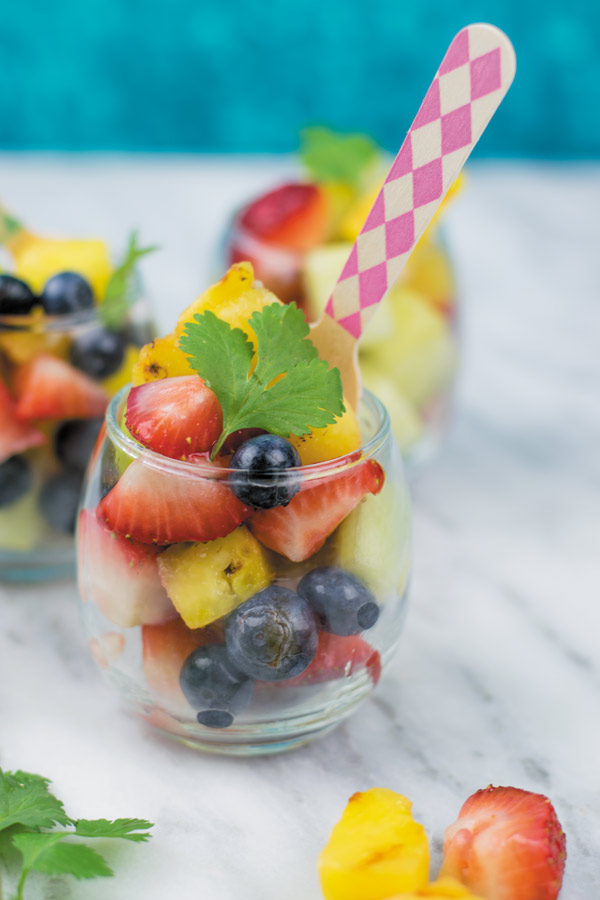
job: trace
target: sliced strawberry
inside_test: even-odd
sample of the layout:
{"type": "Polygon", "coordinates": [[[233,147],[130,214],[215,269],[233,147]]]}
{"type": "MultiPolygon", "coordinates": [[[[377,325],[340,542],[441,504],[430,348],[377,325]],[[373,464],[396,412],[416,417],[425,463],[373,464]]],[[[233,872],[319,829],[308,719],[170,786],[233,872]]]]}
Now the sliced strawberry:
{"type": "Polygon", "coordinates": [[[17,401],[16,413],[19,418],[25,420],[47,420],[69,418],[95,418],[103,415],[109,400],[108,394],[87,376],[64,361],[43,353],[18,369],[15,375],[14,384],[17,401]]]}
{"type": "Polygon", "coordinates": [[[143,669],[146,681],[151,688],[164,697],[181,703],[185,708],[189,707],[180,686],[179,677],[182,666],[189,655],[196,649],[207,644],[223,643],[223,626],[219,623],[213,623],[205,628],[191,630],[178,618],[170,622],[158,625],[145,625],[142,629],[143,669]]]}
{"type": "Polygon", "coordinates": [[[97,519],[93,511],[82,510],[79,521],[79,587],[84,602],[94,603],[107,619],[123,629],[145,624],[161,623],[174,618],[177,614],[161,583],[158,573],[156,558],[159,548],[139,543],[111,531],[97,519]]]}
{"type": "Polygon", "coordinates": [[[489,787],[473,794],[461,808],[457,821],[446,830],[442,875],[458,878],[472,891],[488,900],[555,900],[561,888],[566,856],[566,844],[565,837],[551,802],[545,796],[510,787],[489,787]]]}
{"type": "Polygon", "coordinates": [[[127,468],[116,485],[99,504],[98,515],[111,529],[145,543],[168,544],[178,542],[204,542],[226,536],[248,517],[250,510],[239,501],[223,481],[210,480],[202,474],[164,472],[137,459],[127,468]]]}
{"type": "Polygon", "coordinates": [[[288,183],[263,195],[247,206],[240,216],[239,223],[242,229],[246,229],[254,236],[266,242],[297,251],[305,251],[321,243],[326,237],[329,227],[329,205],[324,191],[318,185],[303,183],[288,183]]]}
{"type": "Polygon", "coordinates": [[[321,631],[319,635],[317,651],[313,660],[306,670],[294,678],[277,684],[281,686],[318,684],[339,678],[348,677],[362,667],[366,668],[374,684],[378,683],[381,672],[381,664],[379,652],[375,650],[361,637],[357,635],[347,636],[340,636],[321,631]]]}
{"type": "Polygon", "coordinates": [[[352,467],[340,474],[304,484],[299,492],[287,506],[257,511],[248,524],[256,537],[266,546],[295,562],[306,560],[321,548],[327,538],[367,493],[377,494],[384,484],[384,470],[374,459],[352,467]]]}
{"type": "Polygon", "coordinates": [[[19,421],[16,416],[16,406],[8,390],[2,381],[0,381],[0,464],[10,457],[31,447],[43,444],[46,439],[43,433],[26,423],[19,421]]]}
{"type": "Polygon", "coordinates": [[[222,412],[216,396],[196,374],[156,380],[132,388],[127,401],[126,424],[131,433],[140,443],[160,454],[173,458],[185,459],[190,454],[209,450],[222,432],[222,412]]]}

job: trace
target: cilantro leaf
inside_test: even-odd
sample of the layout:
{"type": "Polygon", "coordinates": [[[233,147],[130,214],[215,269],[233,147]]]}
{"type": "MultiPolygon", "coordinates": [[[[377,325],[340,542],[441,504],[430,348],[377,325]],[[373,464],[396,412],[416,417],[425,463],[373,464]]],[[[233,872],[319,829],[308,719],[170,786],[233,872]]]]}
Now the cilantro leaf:
{"type": "Polygon", "coordinates": [[[253,314],[249,322],[257,338],[256,365],[252,371],[253,351],[252,345],[240,329],[234,329],[210,311],[195,315],[193,322],[188,322],[179,343],[180,349],[188,355],[192,367],[215,393],[223,411],[223,431],[213,449],[212,458],[217,454],[228,435],[243,428],[260,428],[283,437],[306,434],[313,428],[323,427],[334,422],[345,410],[339,371],[318,358],[317,350],[307,337],[309,329],[302,312],[294,303],[288,305],[272,304],[253,314]]]}
{"type": "Polygon", "coordinates": [[[310,177],[319,182],[340,181],[357,187],[368,166],[375,162],[381,153],[377,145],[368,135],[358,134],[337,134],[324,126],[304,129],[301,134],[300,158],[310,177]]]}
{"type": "Polygon", "coordinates": [[[69,837],[69,832],[48,832],[46,833],[24,833],[13,836],[13,844],[21,852],[23,859],[23,871],[20,882],[21,891],[27,875],[33,871],[40,872],[51,875],[69,874],[78,879],[112,876],[113,872],[101,855],[87,845],[64,842],[64,838],[69,837]]]}
{"type": "Polygon", "coordinates": [[[130,236],[128,246],[123,261],[113,272],[107,284],[104,300],[99,309],[100,319],[109,328],[118,328],[123,322],[129,308],[136,297],[135,268],[138,261],[143,257],[157,250],[157,246],[141,247],[137,245],[138,237],[137,232],[133,231],[130,236]]]}
{"type": "Polygon", "coordinates": [[[90,820],[78,819],[75,824],[75,835],[83,837],[116,838],[120,838],[136,842],[144,842],[150,838],[150,834],[138,832],[145,832],[153,827],[152,823],[146,820],[131,818],[121,818],[113,821],[104,819],[90,820]]]}
{"type": "Polygon", "coordinates": [[[16,824],[34,828],[49,828],[56,824],[68,825],[72,820],[66,815],[62,803],[48,790],[49,780],[42,777],[19,771],[13,773],[0,770],[0,831],[16,824]]]}

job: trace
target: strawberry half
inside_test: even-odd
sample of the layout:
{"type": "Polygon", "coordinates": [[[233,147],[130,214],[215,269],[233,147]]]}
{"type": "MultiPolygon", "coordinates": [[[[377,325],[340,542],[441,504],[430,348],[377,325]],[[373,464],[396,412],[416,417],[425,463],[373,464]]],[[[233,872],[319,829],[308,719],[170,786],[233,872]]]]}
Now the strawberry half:
{"type": "Polygon", "coordinates": [[[108,394],[87,376],[64,361],[43,353],[18,369],[14,379],[14,386],[17,399],[16,413],[19,418],[25,420],[48,420],[68,418],[96,418],[103,415],[109,400],[108,394]]]}
{"type": "Polygon", "coordinates": [[[339,678],[349,677],[362,667],[366,668],[375,686],[379,682],[381,671],[381,662],[379,652],[375,650],[361,637],[357,635],[347,636],[340,636],[321,631],[319,634],[317,651],[313,660],[304,672],[293,678],[277,684],[281,686],[318,684],[339,678]]]}
{"type": "Polygon", "coordinates": [[[2,381],[0,381],[0,464],[12,456],[34,446],[42,445],[46,439],[43,433],[28,424],[18,420],[16,414],[16,406],[8,390],[2,381]]]}
{"type": "Polygon", "coordinates": [[[456,877],[472,891],[488,900],[555,900],[561,888],[566,856],[566,844],[565,837],[551,802],[545,796],[514,788],[490,786],[473,794],[461,808],[457,821],[445,831],[444,858],[441,875],[456,877]]]}
{"type": "Polygon", "coordinates": [[[384,484],[384,470],[375,460],[369,460],[337,475],[313,482],[305,482],[300,491],[287,506],[255,512],[248,524],[255,536],[266,546],[295,562],[305,561],[321,548],[327,538],[367,493],[378,494],[384,484]]]}
{"type": "Polygon", "coordinates": [[[314,184],[302,183],[288,183],[263,195],[246,207],[239,219],[240,226],[262,241],[296,251],[305,251],[321,243],[326,237],[329,227],[329,211],[327,197],[320,187],[314,184]]]}
{"type": "Polygon", "coordinates": [[[190,454],[209,450],[222,432],[222,411],[216,397],[197,374],[156,380],[132,388],[127,401],[126,424],[132,435],[145,446],[167,457],[185,459],[190,454]]]}
{"type": "Polygon", "coordinates": [[[223,643],[223,629],[221,623],[214,623],[202,629],[190,629],[178,618],[168,623],[156,625],[145,625],[142,629],[142,647],[144,676],[148,685],[164,697],[181,704],[185,710],[189,710],[189,705],[181,689],[179,679],[181,669],[188,656],[196,649],[207,644],[223,643]]]}
{"type": "Polygon", "coordinates": [[[178,542],[204,542],[226,536],[250,515],[250,510],[239,501],[224,482],[211,480],[201,476],[167,473],[146,464],[138,458],[127,468],[114,488],[103,498],[98,507],[98,517],[107,523],[110,529],[145,543],[168,544],[178,542]]]}
{"type": "Polygon", "coordinates": [[[84,510],[80,513],[78,541],[79,573],[79,587],[83,599],[96,605],[106,618],[119,627],[126,628],[147,624],[162,623],[176,617],[177,613],[163,587],[158,572],[156,557],[161,548],[139,543],[111,531],[97,519],[94,511],[84,510]]]}

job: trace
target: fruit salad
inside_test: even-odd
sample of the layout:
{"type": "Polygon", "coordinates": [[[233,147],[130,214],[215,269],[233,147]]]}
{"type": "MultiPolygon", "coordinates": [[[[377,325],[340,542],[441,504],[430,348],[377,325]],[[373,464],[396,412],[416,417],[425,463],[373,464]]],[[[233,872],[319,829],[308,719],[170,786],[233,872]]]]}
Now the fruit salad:
{"type": "Polygon", "coordinates": [[[84,471],[97,438],[110,397],[126,384],[140,348],[154,335],[137,280],[136,262],[152,248],[140,248],[133,235],[123,261],[113,266],[106,243],[99,240],[71,240],[43,238],[32,233],[10,215],[0,210],[0,238],[8,266],[0,274],[0,579],[25,580],[72,574],[74,567],[73,535],[84,471]]]}
{"type": "MultiPolygon", "coordinates": [[[[225,241],[228,262],[251,259],[258,277],[285,302],[294,301],[303,308],[309,321],[318,321],[386,175],[385,155],[368,137],[360,135],[336,135],[326,129],[316,128],[305,131],[300,157],[308,178],[283,184],[248,203],[235,217],[225,241]]],[[[413,252],[402,275],[389,294],[361,340],[360,362],[364,384],[386,403],[400,448],[410,463],[416,463],[431,453],[446,426],[458,361],[455,281],[452,264],[441,234],[438,215],[413,252]]]]}
{"type": "Polygon", "coordinates": [[[335,725],[374,687],[399,638],[404,616],[409,565],[410,513],[401,460],[383,406],[367,392],[356,412],[344,400],[339,372],[317,356],[304,315],[293,302],[287,306],[255,279],[251,264],[242,261],[182,312],[173,332],[142,347],[132,371],[132,384],[113,399],[106,416],[106,435],[92,461],[79,524],[79,583],[91,651],[108,678],[140,713],[167,733],[201,746],[238,754],[289,747],[335,725]]]}

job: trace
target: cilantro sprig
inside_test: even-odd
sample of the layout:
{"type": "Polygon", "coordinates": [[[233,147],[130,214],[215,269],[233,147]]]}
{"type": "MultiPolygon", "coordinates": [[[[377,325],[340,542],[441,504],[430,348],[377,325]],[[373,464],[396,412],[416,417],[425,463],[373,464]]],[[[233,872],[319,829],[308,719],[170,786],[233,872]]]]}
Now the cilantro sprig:
{"type": "Polygon", "coordinates": [[[355,187],[359,185],[366,170],[378,160],[381,152],[376,144],[369,136],[362,134],[338,134],[325,127],[313,127],[302,130],[301,137],[300,158],[310,177],[319,182],[343,182],[355,187]]]}
{"type": "Polygon", "coordinates": [[[345,411],[340,374],[337,368],[330,369],[326,361],[319,359],[317,350],[308,338],[309,328],[301,310],[293,303],[287,305],[271,304],[250,316],[249,325],[256,336],[256,358],[253,345],[241,329],[233,328],[210,311],[195,315],[193,321],[188,322],[179,343],[180,349],[188,355],[190,364],[216,395],[223,412],[223,430],[212,451],[211,458],[215,458],[229,434],[244,428],[259,428],[283,437],[307,434],[310,430],[331,424],[345,411]]]}
{"type": "Polygon", "coordinates": [[[153,824],[143,819],[122,818],[111,821],[105,819],[89,820],[74,820],[65,812],[63,803],[51,793],[48,778],[24,772],[5,772],[0,769],[0,857],[8,869],[16,867],[17,891],[15,900],[23,900],[25,884],[31,871],[52,875],[71,875],[78,879],[110,876],[114,874],[102,855],[85,843],[73,842],[72,838],[118,838],[135,842],[147,841],[153,824]]]}
{"type": "Polygon", "coordinates": [[[136,296],[135,268],[141,258],[157,250],[158,246],[139,247],[138,242],[138,236],[135,230],[130,236],[126,252],[122,262],[113,272],[108,282],[103,303],[99,308],[100,318],[108,328],[119,328],[136,296]]]}

